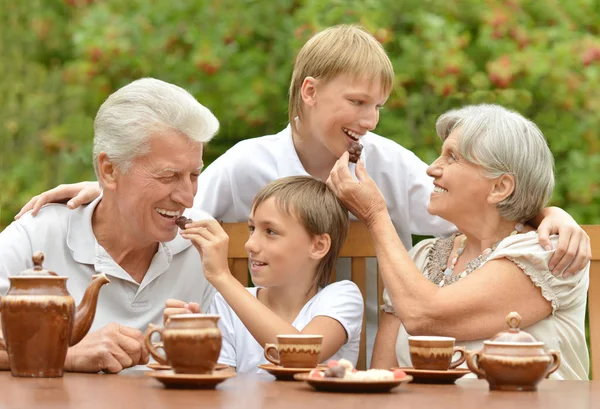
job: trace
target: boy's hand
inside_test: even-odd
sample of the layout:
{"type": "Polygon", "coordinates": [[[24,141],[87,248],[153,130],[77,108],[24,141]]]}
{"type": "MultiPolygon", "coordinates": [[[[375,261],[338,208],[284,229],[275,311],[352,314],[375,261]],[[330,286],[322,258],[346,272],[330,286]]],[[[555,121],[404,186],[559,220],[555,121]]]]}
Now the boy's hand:
{"type": "Polygon", "coordinates": [[[167,299],[165,306],[165,309],[163,313],[163,320],[164,324],[171,315],[181,314],[201,313],[200,304],[193,302],[187,303],[183,301],[174,299],[167,299]]]}
{"type": "Polygon", "coordinates": [[[550,261],[549,266],[555,276],[563,273],[564,276],[572,275],[583,269],[591,258],[591,248],[589,236],[585,232],[568,213],[559,208],[554,207],[546,209],[546,216],[538,226],[539,242],[546,250],[550,250],[552,246],[549,237],[552,234],[559,234],[556,250],[550,261]]]}
{"type": "Polygon", "coordinates": [[[207,280],[214,285],[213,281],[225,274],[230,275],[227,256],[228,256],[228,248],[229,238],[218,221],[212,219],[208,220],[201,220],[188,224],[186,229],[181,232],[182,237],[191,240],[200,253],[202,260],[204,273],[207,280]]]}

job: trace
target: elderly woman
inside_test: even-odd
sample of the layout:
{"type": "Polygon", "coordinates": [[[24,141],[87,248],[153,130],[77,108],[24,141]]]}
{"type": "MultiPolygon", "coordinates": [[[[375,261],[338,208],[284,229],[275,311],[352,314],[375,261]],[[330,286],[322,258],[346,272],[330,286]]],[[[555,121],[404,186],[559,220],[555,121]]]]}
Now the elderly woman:
{"type": "Polygon", "coordinates": [[[45,267],[69,278],[67,284],[70,294],[79,302],[94,273],[105,272],[112,282],[100,292],[95,320],[89,334],[77,345],[69,349],[65,363],[66,370],[93,372],[102,371],[117,372],[126,367],[147,363],[148,357],[142,333],[149,323],[161,324],[164,305],[168,298],[183,299],[197,302],[206,310],[216,292],[201,272],[201,259],[189,240],[184,240],[178,233],[175,219],[192,206],[202,162],[202,146],[216,134],[219,124],[214,115],[185,90],[159,80],[146,78],[131,83],[112,94],[100,107],[94,122],[93,164],[98,180],[103,187],[103,195],[87,205],[71,212],[65,205],[52,204],[44,207],[34,219],[29,213],[8,226],[0,235],[0,295],[6,294],[9,286],[8,277],[32,266],[32,253],[40,249],[45,255],[45,267]]]}
{"type": "MultiPolygon", "coordinates": [[[[589,264],[578,274],[562,278],[553,276],[548,265],[554,251],[539,246],[537,232],[524,223],[542,209],[551,196],[554,184],[552,155],[542,134],[535,124],[516,113],[494,105],[478,105],[448,112],[438,119],[436,127],[438,134],[444,142],[441,155],[427,170],[435,185],[427,210],[456,225],[460,232],[446,239],[423,240],[407,253],[391,222],[383,196],[360,162],[356,168],[357,182],[352,177],[347,166],[347,153],[342,157],[331,173],[328,183],[351,211],[367,225],[374,241],[381,274],[385,287],[383,313],[374,349],[372,367],[410,366],[407,335],[440,335],[453,337],[470,351],[483,347],[482,341],[507,328],[505,318],[509,311],[519,311],[523,328],[549,347],[562,351],[562,365],[553,376],[563,379],[588,379],[588,356],[584,333],[589,264]]],[[[551,236],[554,245],[558,237],[551,236]]]]}

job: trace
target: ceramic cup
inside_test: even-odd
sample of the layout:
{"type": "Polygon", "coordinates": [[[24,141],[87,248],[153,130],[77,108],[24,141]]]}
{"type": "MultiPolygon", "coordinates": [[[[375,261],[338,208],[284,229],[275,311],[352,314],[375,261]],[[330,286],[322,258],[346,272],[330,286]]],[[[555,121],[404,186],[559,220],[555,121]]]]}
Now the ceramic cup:
{"type": "Polygon", "coordinates": [[[222,342],[222,336],[217,324],[220,317],[216,315],[198,314],[181,314],[172,316],[166,321],[164,329],[150,325],[145,335],[146,345],[150,353],[159,364],[171,366],[176,374],[208,374],[212,372],[217,362],[220,353],[222,342]],[[162,347],[160,343],[151,341],[151,336],[155,333],[160,333],[162,342],[162,347]],[[163,349],[164,355],[160,354],[156,348],[163,349]]]}
{"type": "Polygon", "coordinates": [[[317,366],[320,361],[321,347],[323,335],[290,334],[277,335],[277,344],[266,343],[264,350],[264,355],[267,360],[274,364],[290,368],[313,368],[317,366]]]}
{"type": "Polygon", "coordinates": [[[455,347],[455,338],[450,337],[430,336],[408,336],[410,355],[413,367],[416,369],[439,370],[446,370],[455,368],[464,362],[466,358],[464,347],[455,347]],[[452,359],[457,352],[461,355],[454,361],[452,359]]]}

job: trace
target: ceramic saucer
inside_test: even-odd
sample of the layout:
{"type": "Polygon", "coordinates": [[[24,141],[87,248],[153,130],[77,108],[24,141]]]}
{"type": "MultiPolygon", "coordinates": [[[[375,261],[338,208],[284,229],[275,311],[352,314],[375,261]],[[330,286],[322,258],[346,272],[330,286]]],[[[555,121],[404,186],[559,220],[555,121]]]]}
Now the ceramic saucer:
{"type": "Polygon", "coordinates": [[[446,370],[433,370],[417,369],[410,367],[401,367],[399,368],[392,368],[392,370],[397,369],[404,371],[407,375],[411,375],[414,379],[413,382],[416,383],[441,384],[451,384],[465,375],[471,372],[468,368],[458,368],[446,370]]]}
{"type": "Polygon", "coordinates": [[[374,393],[387,392],[401,384],[410,382],[414,377],[407,375],[401,379],[383,380],[351,380],[336,378],[309,378],[309,374],[304,373],[294,375],[294,379],[306,382],[318,391],[338,392],[361,393],[374,393]]]}
{"type": "Polygon", "coordinates": [[[294,380],[294,375],[301,373],[307,373],[314,369],[318,369],[323,370],[328,367],[325,365],[319,365],[315,368],[293,368],[283,367],[278,365],[272,364],[262,364],[257,367],[268,372],[272,375],[278,380],[294,380]]]}
{"type": "MultiPolygon", "coordinates": [[[[146,365],[146,366],[151,369],[156,370],[170,370],[172,369],[170,365],[164,365],[157,363],[150,363],[146,365]]],[[[214,370],[220,370],[228,368],[228,366],[224,364],[217,363],[215,366],[214,370]]]]}
{"type": "Polygon", "coordinates": [[[223,371],[216,371],[211,374],[175,374],[173,371],[162,370],[158,371],[149,371],[145,375],[153,377],[162,383],[168,388],[187,388],[210,389],[215,388],[217,384],[222,382],[229,378],[237,376],[235,372],[223,371]]]}

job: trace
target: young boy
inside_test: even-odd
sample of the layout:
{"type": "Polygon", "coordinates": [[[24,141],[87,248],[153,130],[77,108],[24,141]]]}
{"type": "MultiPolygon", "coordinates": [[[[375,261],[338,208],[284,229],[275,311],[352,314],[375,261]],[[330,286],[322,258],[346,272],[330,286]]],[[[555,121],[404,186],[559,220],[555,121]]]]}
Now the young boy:
{"type": "MultiPolygon", "coordinates": [[[[275,180],[262,189],[254,199],[248,224],[250,233],[246,246],[248,252],[250,269],[255,288],[244,288],[230,273],[227,260],[228,236],[214,219],[189,223],[181,233],[184,238],[191,240],[202,256],[205,278],[219,291],[207,312],[221,316],[219,323],[223,338],[219,362],[236,368],[237,372],[258,372],[258,365],[268,363],[263,353],[265,343],[275,343],[277,334],[323,334],[321,360],[345,358],[356,365],[358,356],[364,304],[360,291],[354,283],[345,280],[327,285],[347,234],[348,213],[324,182],[308,176],[295,176],[275,180]]],[[[183,312],[200,312],[197,304],[186,305],[183,301],[168,300],[164,317],[183,312]]]]}

